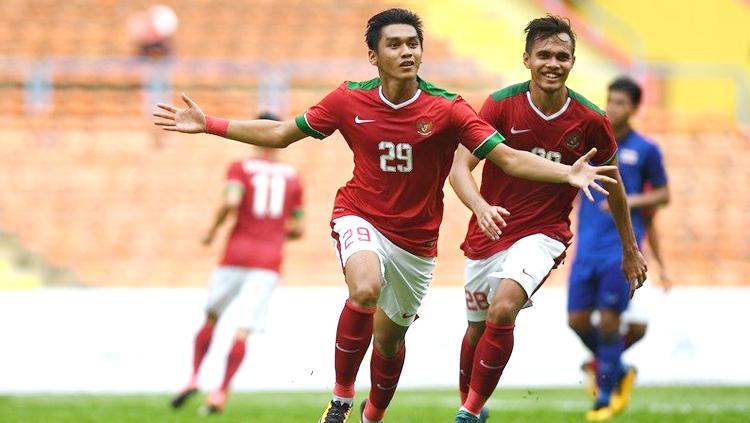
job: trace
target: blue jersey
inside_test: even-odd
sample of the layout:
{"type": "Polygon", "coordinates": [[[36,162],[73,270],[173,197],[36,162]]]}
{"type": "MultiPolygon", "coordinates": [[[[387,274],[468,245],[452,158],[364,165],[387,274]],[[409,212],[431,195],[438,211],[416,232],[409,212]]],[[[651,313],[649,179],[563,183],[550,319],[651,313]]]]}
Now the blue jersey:
{"type": "MultiPolygon", "coordinates": [[[[622,256],[621,242],[612,216],[600,208],[600,202],[606,201],[606,197],[596,191],[592,190],[595,201],[591,202],[583,196],[579,213],[579,223],[577,245],[577,260],[586,261],[592,260],[599,261],[620,261],[622,256]]],[[[618,166],[624,185],[625,190],[628,195],[642,193],[647,182],[653,188],[663,187],[667,182],[667,176],[663,165],[662,154],[658,146],[646,139],[632,129],[618,144],[618,166]]],[[[645,235],[644,215],[641,209],[631,209],[631,217],[633,228],[639,247],[645,235]]]]}

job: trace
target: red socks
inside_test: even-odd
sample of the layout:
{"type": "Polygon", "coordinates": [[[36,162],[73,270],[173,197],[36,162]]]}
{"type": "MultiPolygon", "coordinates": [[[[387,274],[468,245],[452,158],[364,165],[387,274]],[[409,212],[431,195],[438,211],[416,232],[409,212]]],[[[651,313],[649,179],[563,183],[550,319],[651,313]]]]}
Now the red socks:
{"type": "Polygon", "coordinates": [[[386,409],[394,396],[404,363],[405,357],[405,346],[403,343],[401,348],[394,358],[387,358],[380,353],[377,348],[373,348],[371,363],[371,387],[368,400],[364,412],[365,416],[372,421],[379,421],[383,419],[386,409]]]}
{"type": "Polygon", "coordinates": [[[211,343],[214,327],[214,323],[207,321],[197,334],[195,339],[193,367],[193,378],[197,376],[200,366],[208,350],[211,343]]]}
{"type": "Polygon", "coordinates": [[[373,318],[376,308],[366,309],[355,306],[347,300],[340,316],[336,334],[335,353],[335,364],[336,382],[333,392],[334,396],[345,398],[353,398],[355,394],[354,384],[359,368],[371,341],[373,330],[373,318]]]}
{"type": "Polygon", "coordinates": [[[460,398],[462,405],[465,401],[469,392],[469,386],[474,356],[475,355],[476,345],[472,346],[469,341],[468,334],[466,334],[463,339],[460,352],[459,383],[460,398]]]}
{"type": "Polygon", "coordinates": [[[489,397],[493,392],[498,383],[503,370],[508,362],[512,352],[514,341],[513,331],[515,324],[494,324],[486,321],[486,328],[476,347],[471,377],[469,394],[463,405],[465,409],[477,416],[489,397]]]}
{"type": "Polygon", "coordinates": [[[231,380],[240,366],[245,356],[246,342],[243,340],[235,339],[228,356],[225,374],[221,387],[222,391],[226,392],[229,386],[231,380]]]}

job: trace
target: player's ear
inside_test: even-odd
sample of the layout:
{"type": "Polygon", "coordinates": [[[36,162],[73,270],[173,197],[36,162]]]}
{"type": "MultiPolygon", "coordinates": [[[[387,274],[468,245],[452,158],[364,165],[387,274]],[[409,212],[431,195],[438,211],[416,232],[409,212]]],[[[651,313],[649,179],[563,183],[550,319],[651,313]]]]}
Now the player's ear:
{"type": "Polygon", "coordinates": [[[571,68],[572,67],[576,64],[575,63],[576,57],[574,53],[572,56],[571,68]]]}
{"type": "Polygon", "coordinates": [[[368,50],[368,57],[369,61],[373,66],[377,66],[377,52],[373,50],[368,50]]]}
{"type": "Polygon", "coordinates": [[[526,68],[529,69],[530,69],[529,61],[530,57],[528,53],[529,52],[524,51],[523,54],[523,62],[526,68]]]}

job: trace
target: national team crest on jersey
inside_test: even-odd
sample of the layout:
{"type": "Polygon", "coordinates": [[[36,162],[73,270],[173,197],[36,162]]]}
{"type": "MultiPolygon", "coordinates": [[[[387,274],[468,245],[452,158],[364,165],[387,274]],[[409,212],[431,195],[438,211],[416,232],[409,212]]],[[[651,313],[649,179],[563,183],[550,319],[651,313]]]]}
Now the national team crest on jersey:
{"type": "Polygon", "coordinates": [[[425,118],[418,120],[416,124],[417,132],[418,133],[423,136],[427,136],[431,134],[433,125],[432,121],[429,120],[425,118]]]}
{"type": "Polygon", "coordinates": [[[583,135],[579,132],[576,131],[572,133],[567,135],[565,140],[565,144],[568,149],[574,151],[578,149],[582,136],[583,135]]]}

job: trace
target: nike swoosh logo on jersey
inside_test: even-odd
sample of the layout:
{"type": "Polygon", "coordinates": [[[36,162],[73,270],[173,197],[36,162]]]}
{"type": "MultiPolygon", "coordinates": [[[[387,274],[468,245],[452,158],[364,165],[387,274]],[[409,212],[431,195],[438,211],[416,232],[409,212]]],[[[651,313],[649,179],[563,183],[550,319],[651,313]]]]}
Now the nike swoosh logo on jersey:
{"type": "Polygon", "coordinates": [[[480,360],[480,365],[488,369],[495,370],[503,369],[505,366],[506,365],[495,366],[491,366],[487,364],[482,360],[480,360]]]}
{"type": "Polygon", "coordinates": [[[511,134],[518,134],[522,133],[529,132],[532,130],[530,129],[517,129],[514,127],[512,127],[511,130],[511,134]]]}
{"type": "Polygon", "coordinates": [[[402,318],[407,319],[412,317],[415,316],[416,313],[409,314],[407,313],[403,313],[402,316],[402,318]]]}
{"type": "Polygon", "coordinates": [[[355,353],[360,351],[360,349],[348,350],[341,347],[340,347],[339,343],[336,343],[335,345],[336,349],[345,353],[355,353]]]}
{"type": "Polygon", "coordinates": [[[360,124],[373,122],[376,120],[362,119],[357,115],[356,117],[355,115],[355,122],[356,124],[360,124]]]}

